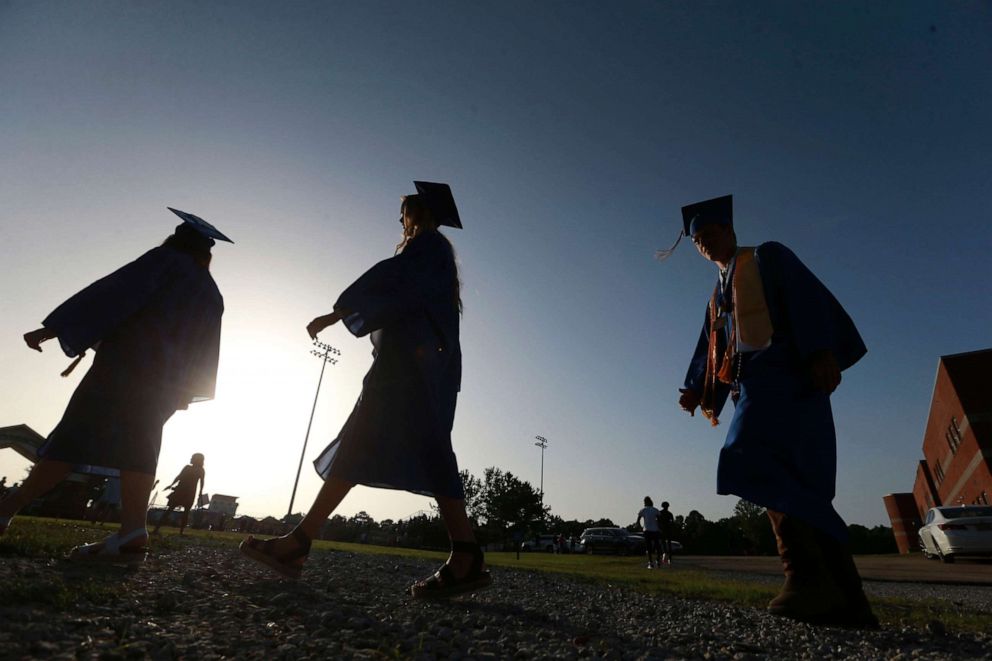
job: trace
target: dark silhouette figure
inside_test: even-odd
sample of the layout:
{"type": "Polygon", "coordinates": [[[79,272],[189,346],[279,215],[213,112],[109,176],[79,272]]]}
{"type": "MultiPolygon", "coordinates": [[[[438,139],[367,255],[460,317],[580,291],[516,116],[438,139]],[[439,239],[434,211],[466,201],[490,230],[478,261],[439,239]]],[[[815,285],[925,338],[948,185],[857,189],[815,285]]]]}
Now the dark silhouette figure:
{"type": "Polygon", "coordinates": [[[157,534],[163,522],[167,520],[172,511],[178,508],[183,508],[180,524],[180,535],[183,535],[187,524],[190,511],[202,496],[202,492],[205,480],[204,455],[200,453],[196,453],[191,456],[189,465],[185,466],[169,485],[163,489],[172,491],[167,500],[167,510],[160,515],[155,528],[152,534],[157,534]]]}
{"type": "Polygon", "coordinates": [[[376,264],[340,295],[332,313],[314,319],[306,328],[311,337],[340,321],[356,336],[370,335],[375,359],[365,379],[360,399],[336,440],[317,459],[314,466],[326,481],[307,514],[291,534],[264,542],[249,536],[241,545],[242,552],[288,577],[298,577],[313,540],[330,514],[355,484],[398,489],[435,497],[451,541],[449,561],[435,574],[410,587],[411,594],[418,598],[444,597],[486,587],[491,580],[465,510],[464,493],[450,439],[461,378],[459,327],[461,309],[457,268],[451,243],[437,229],[442,225],[462,227],[448,185],[415,182],[419,194],[405,197],[401,206],[403,237],[395,256],[376,264]]]}
{"type": "Polygon", "coordinates": [[[41,344],[56,337],[67,356],[80,358],[90,349],[96,350],[93,364],[74,392],[63,417],[38,453],[40,458],[21,488],[0,501],[0,534],[20,509],[58,484],[75,467],[108,467],[120,471],[121,495],[121,528],[102,542],[76,547],[70,557],[75,560],[108,559],[143,560],[148,535],[145,526],[149,496],[156,472],[163,426],[175,411],[214,397],[223,300],[209,271],[213,239],[230,240],[197,216],[173,210],[184,221],[163,244],[69,298],[47,317],[40,328],[24,335],[27,346],[41,352],[41,344]]]}
{"type": "Polygon", "coordinates": [[[639,511],[636,523],[642,526],[644,536],[649,569],[659,567],[662,561],[662,553],[659,541],[659,526],[658,524],[659,510],[654,507],[652,499],[646,495],[643,500],[644,507],[639,511]]]}
{"type": "Polygon", "coordinates": [[[661,563],[670,565],[672,553],[672,534],[675,522],[673,514],[669,510],[670,505],[667,501],[663,501],[657,518],[659,531],[659,538],[662,552],[661,563]]]}

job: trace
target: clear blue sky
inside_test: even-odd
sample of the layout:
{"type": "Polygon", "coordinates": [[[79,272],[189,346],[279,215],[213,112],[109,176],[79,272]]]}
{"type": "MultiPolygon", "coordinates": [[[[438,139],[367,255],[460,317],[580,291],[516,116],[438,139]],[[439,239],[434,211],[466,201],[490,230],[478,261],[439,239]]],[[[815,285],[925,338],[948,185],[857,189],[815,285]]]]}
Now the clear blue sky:
{"type": "MultiPolygon", "coordinates": [[[[644,494],[669,500],[678,514],[695,508],[712,520],[729,514],[737,499],[715,496],[716,458],[726,430],[680,412],[675,401],[716,274],[687,243],[664,265],[651,256],[677,236],[681,204],[733,192],[737,232],[744,245],[775,239],[791,247],[836,294],[857,323],[870,349],[833,398],[839,438],[838,510],[850,523],[886,524],[882,494],[911,489],[939,356],[992,346],[987,265],[992,244],[992,124],[992,10],[987,2],[874,2],[536,2],[0,2],[0,302],[0,425],[26,423],[47,435],[82,373],[59,379],[67,360],[50,344],[42,356],[26,349],[19,338],[68,295],[161,242],[176,224],[166,204],[202,215],[237,241],[216,247],[213,272],[226,300],[218,398],[175,416],[166,427],[159,476],[169,482],[194,451],[206,453],[207,491],[238,495],[245,513],[284,513],[319,372],[303,327],[364,269],[393,252],[399,199],[417,179],[448,181],[467,229],[448,233],[458,248],[463,277],[465,378],[453,439],[460,464],[477,474],[494,464],[538,484],[540,459],[533,435],[546,435],[545,500],[562,517],[632,522],[644,494]]],[[[343,362],[325,376],[307,462],[333,437],[353,405],[371,358],[369,345],[335,327],[324,338],[344,350],[343,362]]],[[[428,506],[425,498],[362,488],[350,495],[339,511],[397,518],[428,506]]],[[[296,509],[308,504],[320,482],[306,466],[296,509]]],[[[20,480],[25,463],[3,452],[0,473],[20,480]]]]}

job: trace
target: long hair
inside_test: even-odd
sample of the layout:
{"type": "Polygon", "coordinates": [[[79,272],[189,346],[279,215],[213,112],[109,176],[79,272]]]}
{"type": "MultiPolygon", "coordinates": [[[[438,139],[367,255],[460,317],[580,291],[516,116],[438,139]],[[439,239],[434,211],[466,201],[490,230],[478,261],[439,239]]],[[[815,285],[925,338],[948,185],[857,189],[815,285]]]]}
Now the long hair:
{"type": "MultiPolygon", "coordinates": [[[[400,243],[396,245],[395,254],[401,253],[413,238],[422,231],[437,230],[438,225],[430,209],[419,195],[409,195],[402,198],[401,213],[409,212],[414,221],[413,226],[409,228],[404,224],[403,229],[403,237],[400,243]]],[[[463,305],[460,296],[461,282],[455,253],[453,245],[448,237],[439,231],[438,233],[446,241],[451,252],[455,270],[454,303],[460,315],[463,310],[463,305]]]]}

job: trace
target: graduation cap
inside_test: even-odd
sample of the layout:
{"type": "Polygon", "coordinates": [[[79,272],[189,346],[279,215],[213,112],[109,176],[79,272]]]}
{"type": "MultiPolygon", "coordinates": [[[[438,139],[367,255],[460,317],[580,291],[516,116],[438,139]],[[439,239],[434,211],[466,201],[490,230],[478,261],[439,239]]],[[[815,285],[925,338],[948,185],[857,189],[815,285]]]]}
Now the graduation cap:
{"type": "Polygon", "coordinates": [[[460,229],[463,227],[450,188],[448,184],[418,181],[413,181],[419,196],[432,213],[439,225],[448,226],[460,229]]]}
{"type": "Polygon", "coordinates": [[[197,216],[171,207],[166,207],[171,211],[181,218],[184,222],[184,226],[195,231],[202,236],[211,240],[210,245],[213,245],[213,239],[232,243],[235,243],[211,224],[197,216]]]}
{"type": "Polygon", "coordinates": [[[732,195],[726,195],[681,207],[683,227],[675,243],[667,250],[662,249],[656,251],[656,258],[660,261],[667,259],[673,252],[683,237],[691,237],[703,227],[710,224],[733,225],[732,195]]]}

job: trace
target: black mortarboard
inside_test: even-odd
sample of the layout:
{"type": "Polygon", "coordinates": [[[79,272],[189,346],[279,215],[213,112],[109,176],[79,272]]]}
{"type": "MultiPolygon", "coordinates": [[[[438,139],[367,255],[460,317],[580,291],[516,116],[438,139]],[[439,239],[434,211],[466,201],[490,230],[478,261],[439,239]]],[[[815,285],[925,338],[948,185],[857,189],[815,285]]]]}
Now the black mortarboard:
{"type": "Polygon", "coordinates": [[[181,218],[184,222],[184,225],[194,230],[207,239],[214,239],[227,242],[234,243],[234,242],[218,230],[211,224],[196,215],[175,209],[171,207],[166,207],[171,211],[181,218]]]}
{"type": "Polygon", "coordinates": [[[695,232],[704,225],[713,224],[732,224],[732,195],[726,195],[682,207],[683,225],[684,235],[691,238],[695,232]]]}
{"type": "Polygon", "coordinates": [[[703,226],[710,224],[721,224],[732,225],[732,195],[726,195],[682,207],[683,227],[675,243],[668,249],[660,249],[656,251],[655,256],[660,261],[667,259],[673,252],[683,237],[690,237],[703,226]]]}
{"type": "Polygon", "coordinates": [[[416,189],[426,205],[431,211],[438,224],[461,229],[463,227],[450,188],[447,184],[418,181],[413,181],[416,189]]]}

